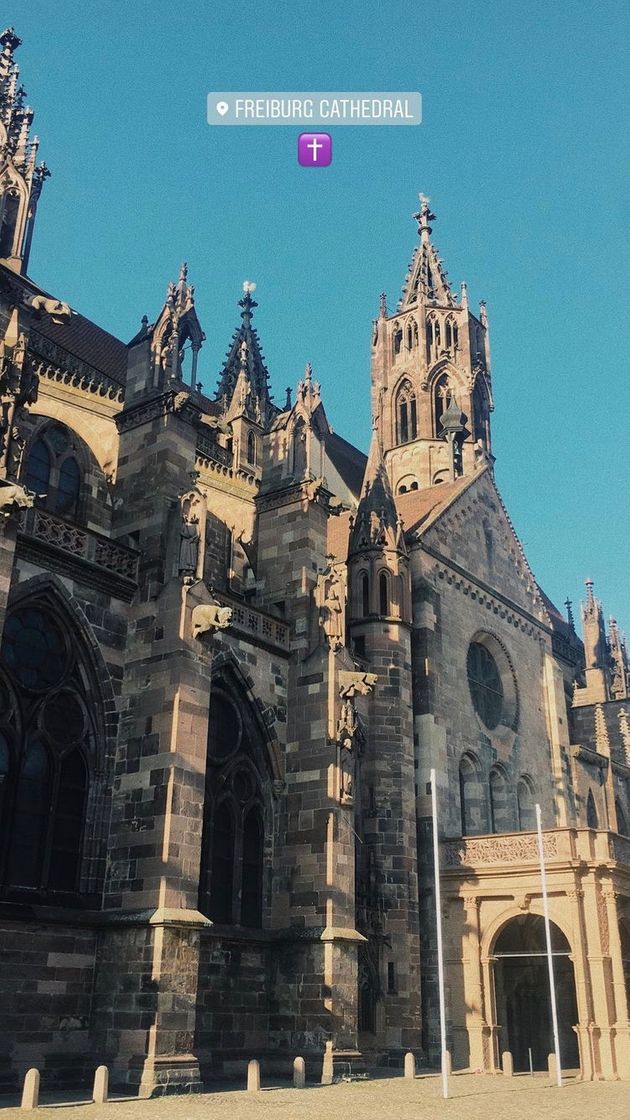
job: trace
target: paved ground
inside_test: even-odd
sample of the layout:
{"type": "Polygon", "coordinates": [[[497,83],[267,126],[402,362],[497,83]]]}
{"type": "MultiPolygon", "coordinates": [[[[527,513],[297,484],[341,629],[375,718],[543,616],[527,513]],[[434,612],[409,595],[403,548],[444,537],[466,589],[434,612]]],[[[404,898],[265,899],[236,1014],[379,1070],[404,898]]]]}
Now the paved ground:
{"type": "MultiPolygon", "coordinates": [[[[547,1077],[519,1075],[509,1080],[496,1076],[457,1074],[450,1079],[450,1098],[444,1102],[441,1096],[441,1080],[434,1076],[419,1077],[413,1082],[401,1078],[337,1084],[327,1087],[312,1086],[302,1091],[284,1088],[264,1088],[262,1092],[253,1094],[238,1090],[181,1097],[160,1098],[150,1101],[115,1100],[102,1107],[74,1100],[71,1105],[45,1098],[38,1112],[41,1118],[47,1111],[53,1120],[215,1120],[398,1120],[503,1120],[584,1120],[630,1120],[630,1086],[626,1083],[580,1083],[570,1080],[560,1089],[550,1085],[547,1077]]],[[[0,1109],[1,1120],[24,1120],[25,1114],[16,1107],[0,1109]]]]}

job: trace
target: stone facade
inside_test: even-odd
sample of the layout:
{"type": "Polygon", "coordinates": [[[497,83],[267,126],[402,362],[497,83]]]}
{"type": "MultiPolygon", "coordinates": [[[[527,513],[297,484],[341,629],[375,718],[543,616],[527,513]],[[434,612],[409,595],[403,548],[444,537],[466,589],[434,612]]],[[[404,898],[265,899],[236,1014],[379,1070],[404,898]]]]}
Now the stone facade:
{"type": "Polygon", "coordinates": [[[627,652],[615,620],[606,628],[590,582],[583,611],[584,642],[536,584],[496,487],[491,446],[492,383],[486,309],[471,313],[466,290],[452,292],[432,240],[428,199],[420,197],[417,249],[396,312],[383,299],[373,330],[373,431],[369,459],[331,430],[311,366],[282,407],[275,405],[254,320],[254,284],[244,283],[240,315],[213,398],[198,383],[203,335],[185,265],[156,317],[126,345],[38,287],[27,275],[28,250],[46,166],[37,165],[13,55],[20,41],[10,30],[0,37],[0,519],[0,988],[4,1015],[0,1089],[13,1089],[29,1066],[41,1068],[44,1086],[86,1083],[98,1063],[109,1065],[112,1083],[145,1095],[198,1089],[204,1080],[241,1071],[252,1056],[277,1073],[289,1073],[296,1053],[305,1056],[309,1077],[321,1077],[323,1060],[399,1065],[408,1049],[427,1064],[439,1058],[429,776],[436,769],[443,876],[448,1038],[455,1066],[496,1070],[506,1049],[519,1066],[528,1047],[527,1023],[514,1014],[518,999],[546,1034],[547,990],[538,968],[541,903],[534,806],[542,807],[566,1056],[587,1077],[630,1077],[627,989],[630,927],[630,703],[627,652]]]}

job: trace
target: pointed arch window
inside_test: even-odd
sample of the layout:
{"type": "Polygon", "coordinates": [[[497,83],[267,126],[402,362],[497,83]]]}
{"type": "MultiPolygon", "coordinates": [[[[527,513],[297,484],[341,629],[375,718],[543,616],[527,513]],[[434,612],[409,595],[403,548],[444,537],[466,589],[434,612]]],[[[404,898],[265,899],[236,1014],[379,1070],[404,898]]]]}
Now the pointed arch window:
{"type": "Polygon", "coordinates": [[[361,615],[363,617],[367,617],[370,613],[369,577],[367,572],[364,571],[359,574],[359,600],[361,615]]]}
{"type": "Polygon", "coordinates": [[[444,432],[442,428],[442,417],[448,406],[450,395],[450,384],[448,374],[444,373],[437,379],[434,389],[434,414],[435,420],[434,433],[436,438],[444,438],[444,432]]]}
{"type": "Polygon", "coordinates": [[[493,833],[502,833],[512,830],[512,815],[509,804],[508,795],[508,785],[504,771],[497,765],[490,771],[490,796],[491,828],[493,833]]]}
{"type": "Polygon", "coordinates": [[[622,835],[628,836],[628,826],[626,816],[620,800],[616,797],[615,802],[616,819],[617,827],[617,832],[622,835]]]}
{"type": "Polygon", "coordinates": [[[76,644],[71,639],[68,626],[51,610],[36,601],[14,608],[7,616],[0,653],[0,665],[5,676],[0,687],[0,841],[0,886],[5,896],[13,897],[25,891],[41,896],[51,896],[62,902],[80,888],[89,783],[89,761],[96,747],[92,716],[96,700],[76,644]]]}
{"type": "Polygon", "coordinates": [[[387,617],[390,613],[389,577],[387,572],[381,571],[379,575],[379,615],[387,617]]]}
{"type": "Polygon", "coordinates": [[[16,188],[9,188],[5,193],[4,199],[0,207],[0,258],[7,258],[14,255],[19,255],[20,247],[16,242],[20,212],[21,195],[16,188]]]}
{"type": "Polygon", "coordinates": [[[413,318],[408,320],[406,330],[406,347],[409,352],[418,346],[418,328],[416,320],[413,318]]]}
{"type": "Polygon", "coordinates": [[[517,788],[518,822],[520,831],[533,831],[536,827],[535,796],[535,787],[530,777],[525,775],[520,778],[517,788]]]}
{"type": "Polygon", "coordinates": [[[589,788],[587,799],[587,827],[591,829],[598,829],[599,826],[598,821],[598,815],[592,790],[589,788]]]}
{"type": "Polygon", "coordinates": [[[241,925],[252,928],[259,928],[262,924],[263,857],[264,836],[262,814],[259,806],[254,805],[246,815],[243,831],[241,906],[241,925]]]}
{"type": "Polygon", "coordinates": [[[254,432],[250,430],[247,437],[247,462],[251,465],[256,465],[256,438],[254,432]]]}
{"type": "Polygon", "coordinates": [[[263,884],[265,839],[264,788],[265,782],[261,770],[262,748],[252,715],[247,706],[235,699],[220,683],[213,684],[211,692],[199,904],[200,910],[217,923],[260,928],[263,923],[263,884]]]}
{"type": "Polygon", "coordinates": [[[212,860],[211,871],[212,893],[210,909],[213,921],[230,925],[233,918],[234,894],[235,831],[232,807],[228,801],[223,801],[215,810],[212,832],[212,860]]]}
{"type": "Polygon", "coordinates": [[[480,777],[480,770],[478,761],[475,756],[466,753],[461,760],[459,770],[460,800],[462,835],[480,834],[487,831],[486,823],[485,799],[480,777]]]}
{"type": "Polygon", "coordinates": [[[23,474],[23,481],[26,488],[37,495],[35,500],[37,505],[70,520],[77,520],[82,480],[75,441],[70,431],[62,424],[56,422],[44,426],[28,452],[23,474]]]}
{"type": "Polygon", "coordinates": [[[449,317],[446,321],[445,326],[445,343],[446,349],[453,352],[457,350],[459,345],[459,341],[458,328],[457,324],[453,318],[449,317]]]}
{"type": "Polygon", "coordinates": [[[409,381],[405,380],[399,389],[396,400],[397,436],[397,443],[402,444],[410,442],[417,438],[417,401],[414,388],[409,381]]]}

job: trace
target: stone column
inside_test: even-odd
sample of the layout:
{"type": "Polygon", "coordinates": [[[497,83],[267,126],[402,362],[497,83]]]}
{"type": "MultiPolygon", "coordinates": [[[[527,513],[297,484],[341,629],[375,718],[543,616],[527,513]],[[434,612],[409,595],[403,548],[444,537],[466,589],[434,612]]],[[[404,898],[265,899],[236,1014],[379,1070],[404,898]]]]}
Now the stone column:
{"type": "Polygon", "coordinates": [[[574,976],[578,1016],[577,1033],[581,1066],[581,1080],[589,1081],[595,1077],[595,1068],[591,1033],[589,1027],[593,1016],[591,987],[585,935],[583,906],[584,892],[580,887],[566,891],[566,895],[572,906],[575,937],[574,951],[571,957],[574,968],[574,976]]]}
{"type": "Polygon", "coordinates": [[[489,1052],[488,1039],[489,1031],[485,1016],[484,998],[480,948],[480,928],[479,919],[480,901],[477,895],[465,895],[463,900],[464,904],[464,932],[462,942],[462,958],[464,977],[464,992],[466,1008],[466,1020],[469,1042],[469,1065],[474,1068],[487,1069],[494,1069],[494,1055],[489,1052]]]}
{"type": "Polygon", "coordinates": [[[609,941],[615,1009],[614,1037],[613,1041],[616,1072],[618,1077],[624,1079],[630,1078],[630,1023],[629,1019],[625,977],[624,973],[617,904],[618,893],[610,886],[602,886],[602,894],[606,904],[609,934],[609,941]]]}
{"type": "Polygon", "coordinates": [[[598,879],[590,877],[588,882],[584,881],[584,909],[588,932],[588,963],[590,972],[593,1004],[593,1043],[595,1051],[595,1078],[612,1079],[615,1075],[612,1032],[616,1017],[610,953],[610,932],[606,902],[598,879]]]}

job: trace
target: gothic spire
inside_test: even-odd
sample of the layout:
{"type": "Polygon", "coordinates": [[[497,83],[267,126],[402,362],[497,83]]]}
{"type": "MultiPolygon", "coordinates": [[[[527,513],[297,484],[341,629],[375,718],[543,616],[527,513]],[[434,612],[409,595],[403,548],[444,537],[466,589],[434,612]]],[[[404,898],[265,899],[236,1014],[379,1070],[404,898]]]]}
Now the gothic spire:
{"type": "Polygon", "coordinates": [[[418,224],[418,234],[421,242],[416,248],[405,281],[399,306],[400,311],[421,301],[440,305],[453,306],[455,301],[443,264],[436,249],[431,240],[432,227],[430,223],[436,219],[429,206],[430,199],[420,193],[419,198],[420,204],[419,209],[413,216],[418,224]]]}
{"type": "Polygon", "coordinates": [[[258,305],[252,295],[257,285],[247,280],[243,284],[243,295],[239,302],[242,322],[233,334],[218,384],[216,398],[232,402],[243,359],[252,396],[255,400],[264,427],[274,412],[269,390],[269,375],[265,365],[256,328],[252,326],[253,311],[258,305]]]}
{"type": "Polygon", "coordinates": [[[587,579],[585,583],[587,591],[586,602],[581,605],[581,613],[585,654],[586,670],[593,669],[604,670],[606,662],[606,640],[602,606],[601,602],[594,597],[594,584],[592,579],[587,579]]]}
{"type": "Polygon", "coordinates": [[[394,549],[406,554],[406,548],[401,524],[384,460],[379,432],[374,426],[370,448],[364,476],[362,491],[351,536],[349,554],[367,549],[380,548],[394,549]]]}
{"type": "Polygon", "coordinates": [[[14,60],[14,53],[21,41],[12,28],[7,28],[0,37],[0,260],[16,272],[26,273],[36,211],[44,181],[51,174],[45,164],[36,162],[39,141],[37,137],[31,137],[30,130],[34,115],[33,110],[25,102],[24,86],[18,85],[19,69],[14,60]]]}
{"type": "Polygon", "coordinates": [[[619,630],[617,622],[612,616],[609,620],[609,650],[611,674],[611,695],[614,700],[627,699],[629,694],[628,687],[630,683],[629,676],[630,669],[625,641],[619,630]]]}
{"type": "Polygon", "coordinates": [[[151,335],[151,349],[155,373],[154,384],[160,387],[173,380],[181,382],[184,378],[183,363],[188,347],[192,353],[189,381],[192,388],[196,387],[198,355],[206,336],[201,328],[195,307],[194,288],[187,283],[188,270],[185,262],[181,265],[177,283],[171,281],[167,286],[166,300],[158,319],[152,327],[147,328],[144,323],[141,331],[132,341],[136,342],[147,335],[151,335]]]}

